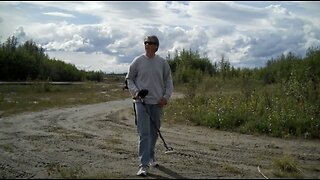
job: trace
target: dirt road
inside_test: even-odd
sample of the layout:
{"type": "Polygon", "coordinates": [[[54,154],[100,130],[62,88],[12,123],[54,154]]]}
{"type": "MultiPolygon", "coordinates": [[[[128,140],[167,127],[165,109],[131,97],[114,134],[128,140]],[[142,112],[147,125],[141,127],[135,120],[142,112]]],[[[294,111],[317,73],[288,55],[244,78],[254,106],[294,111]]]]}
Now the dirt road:
{"type": "Polygon", "coordinates": [[[260,136],[246,135],[215,130],[203,127],[163,123],[161,131],[168,145],[174,148],[175,154],[165,154],[165,149],[160,138],[157,144],[157,155],[160,166],[156,168],[149,168],[149,175],[145,177],[138,177],[134,174],[138,171],[137,146],[138,139],[133,119],[132,103],[131,99],[67,108],[50,109],[45,111],[19,114],[11,117],[0,118],[0,178],[90,178],[160,178],[185,178],[190,179],[201,178],[277,178],[273,163],[275,158],[283,159],[287,156],[293,158],[297,163],[300,178],[320,178],[320,140],[287,140],[260,136]]]}

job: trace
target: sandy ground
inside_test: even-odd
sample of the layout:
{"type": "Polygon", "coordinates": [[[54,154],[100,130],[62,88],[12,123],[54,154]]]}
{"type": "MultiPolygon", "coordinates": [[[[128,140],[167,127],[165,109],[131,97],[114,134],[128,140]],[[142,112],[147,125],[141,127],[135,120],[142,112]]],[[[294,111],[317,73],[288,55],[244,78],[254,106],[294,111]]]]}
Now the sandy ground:
{"type": "Polygon", "coordinates": [[[149,167],[149,176],[140,178],[135,175],[138,169],[137,146],[138,139],[135,126],[131,99],[122,100],[90,105],[79,106],[68,108],[62,108],[50,109],[45,111],[19,114],[9,117],[0,118],[0,179],[15,178],[92,178],[139,178],[160,179],[165,178],[176,179],[184,178],[189,179],[202,178],[234,178],[238,179],[249,178],[279,178],[274,174],[275,170],[273,163],[274,158],[282,158],[288,155],[296,161],[299,173],[301,178],[320,178],[320,140],[289,140],[260,136],[246,135],[215,130],[204,127],[162,123],[161,132],[169,146],[173,147],[175,152],[171,154],[165,154],[165,149],[160,138],[157,143],[157,156],[160,166],[156,168],[149,167]]]}

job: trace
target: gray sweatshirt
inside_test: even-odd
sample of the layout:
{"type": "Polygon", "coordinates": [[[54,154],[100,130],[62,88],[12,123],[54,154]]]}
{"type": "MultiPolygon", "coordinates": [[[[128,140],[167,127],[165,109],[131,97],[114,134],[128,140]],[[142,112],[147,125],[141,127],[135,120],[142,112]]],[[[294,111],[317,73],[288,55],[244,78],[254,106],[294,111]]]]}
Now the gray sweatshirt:
{"type": "Polygon", "coordinates": [[[149,58],[143,54],[135,58],[130,65],[128,72],[126,76],[127,81],[129,90],[132,97],[136,97],[139,91],[143,89],[147,89],[149,91],[148,95],[144,98],[144,102],[148,104],[157,104],[159,100],[163,97],[168,101],[172,94],[173,90],[173,84],[170,66],[167,61],[163,58],[157,55],[153,58],[149,58]]]}

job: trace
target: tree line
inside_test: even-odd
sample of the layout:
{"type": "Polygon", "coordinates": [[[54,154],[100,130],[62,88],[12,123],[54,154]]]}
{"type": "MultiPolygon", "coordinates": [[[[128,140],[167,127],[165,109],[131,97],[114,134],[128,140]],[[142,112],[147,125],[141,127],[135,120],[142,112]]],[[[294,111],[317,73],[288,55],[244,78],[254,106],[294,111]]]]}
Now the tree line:
{"type": "Polygon", "coordinates": [[[291,52],[286,55],[283,54],[276,58],[272,58],[268,60],[265,67],[255,68],[251,69],[247,68],[234,68],[226,58],[224,55],[219,62],[211,63],[207,57],[201,57],[198,52],[183,50],[181,52],[177,52],[174,57],[167,56],[167,59],[172,69],[174,76],[174,83],[190,83],[199,84],[206,76],[218,78],[223,80],[230,79],[244,79],[252,81],[261,81],[264,85],[279,84],[288,85],[293,90],[292,94],[299,94],[300,98],[296,95],[298,99],[306,99],[311,101],[320,102],[320,47],[309,47],[306,52],[305,57],[300,57],[291,52]]]}
{"type": "Polygon", "coordinates": [[[283,54],[276,58],[273,58],[267,61],[265,67],[255,68],[252,69],[248,68],[237,68],[233,67],[227,58],[223,54],[219,62],[211,63],[207,57],[201,57],[197,51],[187,50],[184,49],[179,52],[177,51],[173,58],[168,54],[166,58],[168,61],[177,83],[188,83],[196,80],[201,81],[205,75],[220,77],[223,79],[242,78],[251,78],[257,80],[261,80],[266,84],[279,83],[283,81],[287,81],[294,76],[301,82],[307,82],[311,81],[315,88],[320,81],[320,47],[312,47],[307,49],[306,56],[302,58],[296,55],[292,52],[290,52],[286,55],[283,54]]]}
{"type": "Polygon", "coordinates": [[[73,64],[66,63],[60,60],[53,58],[54,59],[49,58],[42,47],[38,47],[34,41],[30,40],[27,41],[22,44],[20,44],[15,36],[10,36],[5,42],[1,44],[0,49],[0,81],[83,81],[87,80],[98,81],[102,81],[106,74],[101,71],[86,71],[77,69],[73,64]]]}
{"type": "MultiPolygon", "coordinates": [[[[166,57],[173,73],[175,83],[198,83],[202,80],[204,76],[219,77],[223,79],[242,78],[248,78],[258,80],[262,80],[265,84],[280,83],[284,81],[288,81],[293,78],[302,83],[310,83],[316,92],[320,81],[320,48],[308,48],[305,58],[303,58],[295,55],[291,52],[286,55],[282,55],[276,58],[268,60],[265,67],[251,69],[247,68],[234,68],[225,56],[221,55],[221,60],[218,62],[211,63],[208,57],[201,57],[199,53],[184,49],[179,52],[177,51],[173,58],[169,55],[166,57]]],[[[89,80],[102,81],[106,74],[101,71],[86,71],[77,69],[75,65],[63,62],[54,58],[50,59],[42,47],[38,47],[35,42],[29,40],[19,45],[16,37],[11,35],[5,42],[0,45],[0,81],[24,81],[28,80],[57,81],[82,81],[89,80]]]]}

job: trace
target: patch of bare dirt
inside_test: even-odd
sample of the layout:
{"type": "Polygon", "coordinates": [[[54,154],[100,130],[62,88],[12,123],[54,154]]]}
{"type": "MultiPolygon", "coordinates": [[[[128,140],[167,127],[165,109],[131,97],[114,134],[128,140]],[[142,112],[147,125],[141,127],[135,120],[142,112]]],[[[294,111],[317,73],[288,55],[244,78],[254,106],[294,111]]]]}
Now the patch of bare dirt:
{"type": "MultiPolygon", "coordinates": [[[[85,177],[92,178],[141,178],[136,176],[139,162],[137,157],[138,145],[138,138],[135,125],[131,99],[125,99],[111,102],[67,108],[59,108],[38,112],[18,114],[14,116],[0,118],[0,178],[4,179],[11,178],[81,178],[85,177]]],[[[202,178],[279,178],[275,176],[273,162],[274,158],[281,158],[288,155],[296,160],[300,178],[320,178],[320,140],[280,139],[261,136],[246,135],[215,130],[204,127],[175,124],[170,124],[162,122],[161,132],[169,146],[173,147],[175,152],[171,154],[165,154],[165,149],[160,138],[157,143],[156,153],[160,166],[156,168],[149,167],[149,175],[143,178],[184,178],[189,179],[202,178]]]]}

